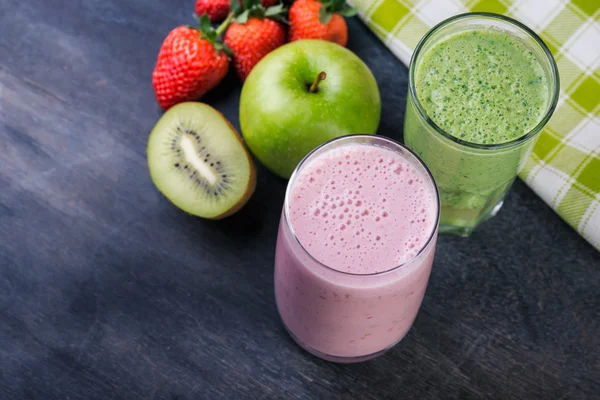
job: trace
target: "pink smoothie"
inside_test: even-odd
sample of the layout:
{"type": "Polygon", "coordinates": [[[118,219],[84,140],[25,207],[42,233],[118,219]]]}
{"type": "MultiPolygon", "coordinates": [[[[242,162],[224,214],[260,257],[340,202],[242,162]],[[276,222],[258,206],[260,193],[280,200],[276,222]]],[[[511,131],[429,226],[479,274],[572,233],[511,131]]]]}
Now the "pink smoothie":
{"type": "Polygon", "coordinates": [[[438,207],[436,190],[430,178],[405,149],[399,152],[370,144],[349,143],[318,151],[310,157],[290,183],[278,238],[275,267],[275,287],[278,309],[287,328],[304,347],[334,358],[353,358],[371,355],[391,347],[407,333],[420,307],[429,277],[434,254],[437,229],[438,207]]]}

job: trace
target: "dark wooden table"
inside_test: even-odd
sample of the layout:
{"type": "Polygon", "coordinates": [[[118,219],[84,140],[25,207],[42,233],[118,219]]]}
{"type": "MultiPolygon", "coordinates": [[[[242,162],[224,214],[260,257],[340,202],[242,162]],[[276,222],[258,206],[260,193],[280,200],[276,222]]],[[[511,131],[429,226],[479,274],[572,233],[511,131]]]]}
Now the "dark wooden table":
{"type": "MultiPolygon", "coordinates": [[[[150,81],[157,51],[165,35],[178,24],[190,23],[194,1],[101,0],[71,1],[53,0],[35,1],[1,0],[0,15],[0,399],[348,399],[433,399],[438,398],[597,399],[600,393],[600,256],[520,181],[516,183],[500,215],[467,239],[441,236],[429,287],[419,316],[405,340],[385,356],[363,364],[337,365],[319,360],[300,350],[284,332],[274,304],[272,274],[276,231],[286,183],[260,168],[257,192],[243,211],[225,221],[211,222],[189,217],[169,204],[154,188],[147,170],[145,154],[147,135],[162,112],[155,103],[150,81]]],[[[401,140],[408,71],[357,19],[350,22],[350,47],[369,65],[378,80],[383,98],[383,116],[379,133],[401,140]]],[[[237,127],[240,83],[230,75],[218,89],[203,100],[222,111],[237,127]]]]}

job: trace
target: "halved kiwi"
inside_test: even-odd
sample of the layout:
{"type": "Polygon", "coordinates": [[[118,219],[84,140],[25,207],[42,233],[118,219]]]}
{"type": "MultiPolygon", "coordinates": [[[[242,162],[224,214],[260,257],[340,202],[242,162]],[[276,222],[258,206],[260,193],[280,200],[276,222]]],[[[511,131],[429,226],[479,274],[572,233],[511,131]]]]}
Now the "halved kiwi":
{"type": "Polygon", "coordinates": [[[196,102],[184,102],[170,108],[160,119],[150,134],[147,150],[148,164],[152,180],[161,193],[179,208],[191,214],[205,218],[218,219],[231,215],[239,210],[248,200],[254,192],[256,184],[256,169],[248,152],[235,129],[220,112],[205,104],[196,102]]]}

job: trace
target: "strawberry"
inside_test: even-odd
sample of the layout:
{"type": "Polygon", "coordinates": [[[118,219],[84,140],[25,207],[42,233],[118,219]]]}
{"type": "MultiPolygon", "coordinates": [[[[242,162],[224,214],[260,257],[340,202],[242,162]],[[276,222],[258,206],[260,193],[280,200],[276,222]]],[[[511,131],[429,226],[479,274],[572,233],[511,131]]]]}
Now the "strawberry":
{"type": "Polygon", "coordinates": [[[225,19],[229,13],[230,5],[230,0],[197,0],[195,8],[196,14],[199,16],[207,14],[211,22],[221,21],[225,19]]]}
{"type": "Polygon", "coordinates": [[[228,72],[229,60],[225,53],[226,47],[216,41],[222,30],[229,24],[229,20],[216,30],[211,28],[208,16],[204,15],[200,20],[200,29],[184,26],[180,26],[171,31],[162,44],[152,78],[152,82],[158,103],[162,108],[167,109],[180,102],[198,99],[218,84],[228,72]]]}
{"type": "MultiPolygon", "coordinates": [[[[230,0],[196,0],[196,7],[195,5],[196,14],[199,15],[207,14],[209,17],[211,22],[216,22],[221,21],[225,19],[229,13],[230,9],[230,0]]],[[[262,0],[262,5],[265,7],[269,7],[275,4],[279,0],[262,0]]]]}
{"type": "Polygon", "coordinates": [[[240,7],[236,7],[232,4],[234,15],[238,15],[236,19],[227,30],[224,37],[224,44],[233,52],[233,60],[238,76],[244,81],[254,67],[264,56],[285,43],[286,32],[283,25],[271,18],[282,20],[282,15],[285,11],[281,4],[266,9],[256,0],[244,0],[245,11],[240,7]]]}
{"type": "Polygon", "coordinates": [[[344,0],[296,0],[291,7],[289,11],[289,42],[304,39],[320,39],[330,41],[346,47],[348,37],[347,26],[343,16],[352,16],[356,14],[356,10],[347,6],[344,0]]]}

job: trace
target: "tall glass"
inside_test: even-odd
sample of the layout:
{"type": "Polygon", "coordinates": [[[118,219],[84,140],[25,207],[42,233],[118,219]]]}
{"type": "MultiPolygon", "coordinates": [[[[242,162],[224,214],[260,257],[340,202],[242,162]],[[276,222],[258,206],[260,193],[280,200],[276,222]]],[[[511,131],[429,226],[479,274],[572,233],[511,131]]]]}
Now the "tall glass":
{"type": "MultiPolygon", "coordinates": [[[[383,353],[401,340],[411,327],[423,299],[431,269],[435,250],[439,217],[439,200],[433,179],[424,164],[409,150],[400,144],[384,137],[368,135],[352,135],[333,140],[314,150],[297,166],[288,184],[278,235],[275,262],[275,291],[277,307],[285,327],[296,342],[307,351],[326,360],[338,362],[356,362],[371,359],[383,353]],[[432,229],[414,250],[413,256],[402,264],[381,272],[360,274],[344,272],[319,262],[300,242],[297,236],[291,222],[292,212],[306,212],[310,210],[291,210],[290,198],[295,186],[309,164],[318,156],[332,149],[353,144],[363,144],[391,150],[399,154],[421,174],[424,183],[432,190],[434,202],[431,217],[434,222],[432,229]]],[[[409,224],[409,221],[397,221],[398,224],[409,224]]]]}
{"type": "MultiPolygon", "coordinates": [[[[542,129],[550,118],[556,106],[559,90],[559,77],[555,62],[548,48],[536,34],[521,23],[503,16],[489,13],[467,13],[447,19],[430,30],[418,44],[411,60],[409,71],[409,93],[405,120],[404,141],[425,163],[433,174],[440,194],[441,206],[440,232],[467,236],[483,221],[495,215],[502,206],[504,198],[542,129]],[[416,75],[427,53],[439,42],[458,32],[500,30],[520,38],[540,63],[547,83],[548,99],[543,116],[533,128],[514,140],[497,144],[479,144],[462,140],[441,129],[427,114],[419,98],[416,75]]],[[[498,124],[503,122],[499,117],[498,124]]]]}

